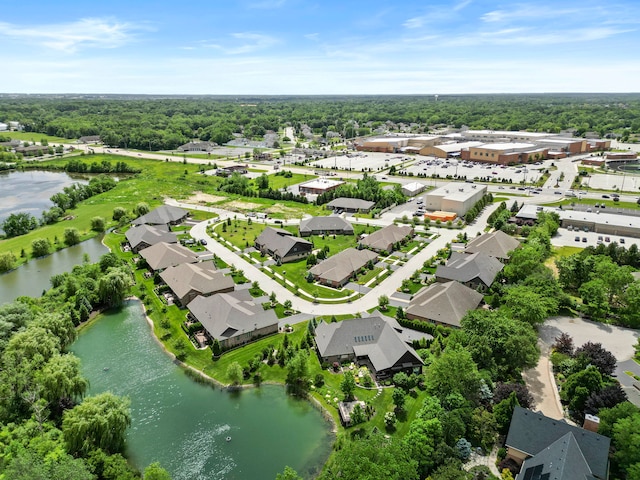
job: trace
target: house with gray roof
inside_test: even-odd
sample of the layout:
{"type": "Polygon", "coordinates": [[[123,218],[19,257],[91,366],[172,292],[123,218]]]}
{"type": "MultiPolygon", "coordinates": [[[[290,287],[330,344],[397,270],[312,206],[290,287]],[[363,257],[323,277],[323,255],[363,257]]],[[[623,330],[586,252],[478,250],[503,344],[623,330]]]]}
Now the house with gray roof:
{"type": "Polygon", "coordinates": [[[190,312],[188,316],[202,324],[210,341],[217,339],[223,349],[228,349],[232,347],[248,343],[264,336],[277,333],[278,329],[278,319],[273,309],[265,310],[261,304],[255,302],[247,289],[226,293],[219,293],[208,297],[198,296],[187,305],[190,312]]]}
{"type": "Polygon", "coordinates": [[[174,233],[169,231],[166,226],[161,225],[155,226],[145,224],[133,227],[127,230],[125,236],[131,248],[132,252],[137,253],[141,250],[161,242],[170,243],[177,243],[177,235],[174,233]]]}
{"type": "Polygon", "coordinates": [[[314,280],[329,286],[336,288],[344,286],[354,274],[367,265],[368,262],[377,260],[378,254],[369,250],[358,250],[354,248],[348,248],[335,255],[326,259],[308,270],[314,276],[314,280]]]}
{"type": "Polygon", "coordinates": [[[199,260],[199,255],[188,248],[178,244],[173,244],[161,242],[141,250],[139,253],[153,271],[158,272],[170,267],[186,263],[197,263],[199,260]]]}
{"type": "Polygon", "coordinates": [[[607,480],[609,475],[609,457],[610,439],[591,431],[569,424],[562,420],[553,419],[532,411],[516,406],[512,418],[505,444],[508,457],[522,466],[515,480],[607,480]]]}
{"type": "Polygon", "coordinates": [[[364,237],[359,241],[360,245],[361,245],[377,252],[385,251],[390,253],[394,250],[394,246],[399,243],[403,244],[414,236],[414,228],[408,225],[399,225],[391,224],[364,237]]]}
{"type": "Polygon", "coordinates": [[[307,240],[297,237],[287,230],[269,227],[266,227],[256,239],[254,244],[255,248],[263,254],[270,255],[277,263],[285,263],[299,260],[305,258],[312,252],[313,244],[307,240]]]}
{"type": "Polygon", "coordinates": [[[202,262],[200,263],[187,263],[169,267],[160,273],[160,276],[165,283],[172,291],[181,305],[185,306],[198,296],[209,296],[218,293],[224,293],[233,291],[235,284],[232,278],[223,274],[217,270],[213,262],[202,262]]]}
{"type": "Polygon", "coordinates": [[[301,220],[299,227],[299,234],[303,237],[313,235],[329,234],[350,235],[354,235],[354,229],[350,222],[339,216],[325,216],[323,217],[313,217],[301,220]]]}
{"type": "Polygon", "coordinates": [[[333,209],[334,211],[339,210],[343,210],[347,212],[359,213],[367,213],[375,206],[375,202],[354,198],[341,197],[337,198],[326,204],[327,207],[333,209]]]}
{"type": "Polygon", "coordinates": [[[465,253],[476,253],[481,252],[489,256],[494,257],[502,261],[508,261],[510,252],[511,252],[520,246],[520,241],[499,230],[478,236],[470,241],[465,248],[465,253]]]}
{"type": "Polygon", "coordinates": [[[416,293],[411,299],[409,305],[405,311],[407,318],[425,321],[446,326],[461,327],[460,322],[466,313],[477,308],[483,300],[482,294],[456,281],[450,281],[445,283],[434,283],[416,293]]]}
{"type": "Polygon", "coordinates": [[[315,341],[318,354],[323,361],[329,363],[338,362],[338,363],[354,361],[360,365],[366,365],[377,378],[387,378],[401,371],[410,374],[421,369],[423,362],[411,346],[404,342],[396,330],[380,316],[372,316],[365,318],[359,318],[333,323],[320,323],[315,330],[315,341]]]}
{"type": "Polygon", "coordinates": [[[215,142],[203,141],[192,141],[178,147],[177,150],[181,152],[203,152],[208,153],[213,151],[219,145],[215,142]]]}
{"type": "Polygon", "coordinates": [[[459,252],[453,252],[446,265],[439,265],[436,270],[435,275],[437,281],[442,283],[454,280],[459,282],[471,288],[482,290],[491,286],[499,272],[503,269],[504,265],[497,259],[480,252],[471,254],[467,254],[459,252]]]}
{"type": "Polygon", "coordinates": [[[133,225],[140,225],[144,224],[151,225],[164,225],[168,227],[171,225],[175,225],[183,222],[187,217],[189,213],[188,211],[178,207],[166,205],[162,205],[146,214],[139,217],[132,222],[133,225]]]}

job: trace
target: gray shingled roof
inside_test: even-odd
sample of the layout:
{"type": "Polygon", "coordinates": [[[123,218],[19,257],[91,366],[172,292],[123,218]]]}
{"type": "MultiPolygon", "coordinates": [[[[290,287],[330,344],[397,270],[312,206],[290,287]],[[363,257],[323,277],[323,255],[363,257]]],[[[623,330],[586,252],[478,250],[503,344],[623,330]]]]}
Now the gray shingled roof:
{"type": "Polygon", "coordinates": [[[309,241],[296,236],[287,230],[269,227],[266,227],[256,240],[256,245],[263,246],[268,250],[277,253],[282,258],[286,257],[287,255],[296,244],[305,244],[310,246],[313,245],[309,241]]]}
{"type": "Polygon", "coordinates": [[[331,208],[339,208],[351,210],[369,210],[376,204],[374,202],[355,198],[341,197],[335,199],[325,205],[331,208]]]}
{"type": "Polygon", "coordinates": [[[587,462],[572,432],[568,432],[533,457],[525,460],[516,479],[517,480],[585,480],[594,478],[587,462]]]}
{"type": "Polygon", "coordinates": [[[387,250],[389,246],[401,241],[408,236],[413,235],[413,227],[406,225],[398,225],[392,224],[376,231],[362,239],[360,243],[365,246],[378,250],[387,250]]]}
{"type": "Polygon", "coordinates": [[[411,314],[423,319],[450,325],[460,327],[460,321],[468,311],[472,310],[477,308],[483,298],[482,294],[455,281],[451,281],[446,283],[435,283],[419,291],[411,300],[409,306],[406,310],[406,314],[411,314]]]}
{"type": "Polygon", "coordinates": [[[163,271],[160,276],[176,295],[181,299],[192,290],[202,295],[206,295],[234,287],[234,282],[232,278],[217,271],[214,262],[203,262],[194,264],[183,264],[170,267],[163,271]]]}
{"type": "Polygon", "coordinates": [[[348,248],[310,268],[309,272],[327,281],[336,282],[340,283],[364,266],[370,261],[376,260],[378,256],[376,253],[368,250],[358,250],[354,248],[348,248]]]}
{"type": "Polygon", "coordinates": [[[139,217],[132,222],[135,225],[147,224],[152,225],[166,225],[177,222],[186,216],[188,212],[182,208],[166,205],[162,205],[146,214],[139,217]]]}
{"type": "Polygon", "coordinates": [[[146,244],[150,246],[160,242],[171,243],[177,243],[177,236],[175,233],[168,231],[166,225],[153,226],[144,224],[128,229],[125,235],[132,248],[135,249],[142,244],[146,244]]]}
{"type": "Polygon", "coordinates": [[[346,234],[353,234],[354,229],[350,222],[339,216],[326,216],[322,217],[313,217],[301,220],[299,230],[302,233],[311,233],[315,231],[337,231],[341,230],[346,234]]]}
{"type": "Polygon", "coordinates": [[[490,286],[499,272],[501,271],[504,266],[500,261],[495,258],[480,252],[472,254],[467,254],[459,252],[453,252],[449,260],[445,266],[439,265],[436,270],[435,275],[437,279],[454,280],[464,283],[469,282],[477,278],[481,280],[486,286],[490,286]]]}
{"type": "Polygon", "coordinates": [[[203,326],[213,338],[223,340],[255,330],[264,328],[278,323],[278,319],[273,309],[266,310],[259,304],[255,303],[248,290],[241,290],[227,293],[219,293],[208,297],[198,296],[187,306],[191,313],[203,326]]]}
{"type": "Polygon", "coordinates": [[[468,243],[465,249],[465,253],[476,253],[481,252],[487,255],[501,259],[509,259],[509,253],[515,249],[520,245],[520,242],[516,239],[499,230],[481,235],[475,238],[468,243]]]}
{"type": "Polygon", "coordinates": [[[418,364],[423,362],[413,349],[402,340],[400,336],[382,317],[374,316],[365,318],[359,318],[333,323],[320,323],[316,328],[315,337],[319,352],[322,357],[330,357],[338,355],[366,356],[377,371],[385,370],[391,368],[408,353],[418,364]]]}
{"type": "Polygon", "coordinates": [[[175,266],[185,263],[196,263],[199,259],[198,254],[183,246],[178,244],[171,244],[162,242],[146,248],[139,252],[153,270],[161,270],[171,266],[175,266]]]}
{"type": "Polygon", "coordinates": [[[610,442],[609,438],[587,430],[569,424],[563,421],[552,419],[541,414],[516,406],[512,418],[505,445],[534,456],[541,452],[562,437],[568,433],[572,433],[594,476],[603,479],[607,478],[608,466],[608,457],[610,442]]]}

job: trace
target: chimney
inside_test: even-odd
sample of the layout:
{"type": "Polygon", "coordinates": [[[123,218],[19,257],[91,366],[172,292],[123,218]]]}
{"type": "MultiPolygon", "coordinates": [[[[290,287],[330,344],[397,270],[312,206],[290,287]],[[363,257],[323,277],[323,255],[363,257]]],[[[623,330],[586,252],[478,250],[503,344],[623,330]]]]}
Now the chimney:
{"type": "Polygon", "coordinates": [[[583,424],[583,428],[590,431],[595,432],[597,433],[599,426],[599,421],[600,423],[599,417],[590,414],[586,414],[585,419],[583,424]]]}

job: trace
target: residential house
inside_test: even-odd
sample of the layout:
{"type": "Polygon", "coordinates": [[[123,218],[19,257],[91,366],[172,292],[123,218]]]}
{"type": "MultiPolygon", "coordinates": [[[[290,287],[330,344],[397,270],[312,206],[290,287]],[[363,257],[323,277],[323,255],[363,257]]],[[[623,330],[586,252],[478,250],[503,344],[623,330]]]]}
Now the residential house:
{"type": "Polygon", "coordinates": [[[174,233],[169,231],[166,226],[161,225],[155,226],[145,224],[133,227],[126,231],[125,236],[131,248],[132,252],[137,253],[141,250],[161,242],[168,243],[177,243],[177,235],[174,233]]]}
{"type": "Polygon", "coordinates": [[[369,250],[358,250],[354,248],[348,248],[331,257],[326,259],[309,269],[309,272],[314,276],[314,280],[329,286],[336,288],[344,286],[354,274],[367,265],[368,262],[377,260],[378,254],[369,250]]]}
{"type": "Polygon", "coordinates": [[[399,225],[391,224],[364,237],[359,242],[361,245],[377,252],[383,252],[381,251],[391,252],[395,249],[394,246],[399,243],[403,243],[407,240],[413,237],[414,233],[413,227],[406,225],[399,225]]]}
{"type": "Polygon", "coordinates": [[[569,424],[562,420],[553,419],[532,411],[516,406],[505,443],[507,456],[522,466],[515,480],[548,480],[552,479],[563,480],[608,480],[610,439],[591,431],[569,424]]]}
{"type": "Polygon", "coordinates": [[[255,248],[259,250],[262,254],[269,254],[277,263],[285,263],[295,261],[307,257],[311,252],[313,248],[313,244],[307,240],[297,237],[287,230],[269,227],[266,227],[263,231],[255,240],[255,248]]]}
{"type": "Polygon", "coordinates": [[[139,253],[146,261],[150,268],[155,272],[161,271],[169,267],[187,263],[197,263],[199,260],[199,255],[188,248],[178,244],[173,244],[161,242],[141,250],[139,253]]]}
{"type": "Polygon", "coordinates": [[[188,217],[189,213],[188,211],[178,207],[166,205],[163,205],[156,208],[148,213],[137,218],[131,223],[134,225],[140,225],[144,224],[151,225],[164,225],[168,227],[171,225],[176,225],[182,223],[188,217]]]}
{"type": "Polygon", "coordinates": [[[405,312],[407,318],[425,321],[446,326],[460,327],[460,322],[466,313],[477,308],[483,300],[482,294],[456,281],[450,281],[445,283],[436,283],[422,289],[411,298],[410,303],[405,312]]]}
{"type": "Polygon", "coordinates": [[[278,319],[273,309],[265,310],[261,304],[255,302],[247,289],[226,293],[219,293],[208,297],[198,296],[188,304],[189,316],[202,324],[210,341],[217,339],[224,350],[236,346],[245,344],[264,336],[277,333],[278,329],[278,319]]]}
{"type": "Polygon", "coordinates": [[[341,197],[337,198],[326,204],[327,207],[332,209],[335,211],[343,210],[343,211],[355,213],[367,213],[375,206],[375,202],[354,198],[341,197]]]}
{"type": "Polygon", "coordinates": [[[359,318],[333,323],[320,323],[315,330],[315,341],[318,354],[322,361],[329,363],[354,361],[359,365],[367,366],[374,376],[380,379],[390,377],[399,372],[404,372],[410,374],[421,369],[423,362],[411,346],[404,342],[399,333],[380,316],[373,316],[366,318],[359,318]]]}
{"type": "Polygon", "coordinates": [[[305,236],[327,234],[352,235],[354,234],[354,229],[350,222],[339,216],[325,216],[323,217],[313,217],[301,220],[299,227],[299,232],[300,236],[305,236]]]}
{"type": "Polygon", "coordinates": [[[185,306],[198,296],[206,297],[218,293],[225,293],[233,291],[235,284],[232,278],[216,270],[214,262],[202,262],[200,263],[187,263],[169,267],[160,273],[160,277],[172,291],[179,301],[181,305],[185,306]]]}
{"type": "Polygon", "coordinates": [[[483,253],[489,256],[494,257],[504,262],[508,261],[510,252],[511,252],[520,246],[520,242],[516,239],[503,232],[500,229],[490,233],[486,233],[471,240],[467,245],[465,249],[465,253],[483,253]]]}
{"type": "Polygon", "coordinates": [[[445,265],[439,265],[436,270],[435,275],[437,281],[442,283],[454,280],[459,282],[473,289],[482,290],[490,287],[498,274],[504,266],[499,260],[480,252],[471,254],[453,252],[445,265]]]}

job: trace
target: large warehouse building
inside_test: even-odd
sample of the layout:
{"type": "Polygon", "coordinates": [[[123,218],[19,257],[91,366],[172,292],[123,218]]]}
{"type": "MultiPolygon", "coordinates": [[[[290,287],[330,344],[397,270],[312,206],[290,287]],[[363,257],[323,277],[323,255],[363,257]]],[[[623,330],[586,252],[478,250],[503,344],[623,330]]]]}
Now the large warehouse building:
{"type": "Polygon", "coordinates": [[[465,215],[468,210],[486,194],[487,190],[487,185],[464,183],[450,183],[429,192],[425,195],[425,208],[429,210],[438,211],[452,212],[459,216],[465,215]]]}

